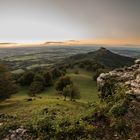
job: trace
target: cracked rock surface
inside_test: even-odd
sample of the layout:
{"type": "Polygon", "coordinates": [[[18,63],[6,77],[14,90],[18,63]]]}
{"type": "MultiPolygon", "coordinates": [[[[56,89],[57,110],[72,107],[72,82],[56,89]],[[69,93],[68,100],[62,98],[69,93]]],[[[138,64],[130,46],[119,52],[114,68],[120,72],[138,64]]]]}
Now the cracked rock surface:
{"type": "Polygon", "coordinates": [[[135,95],[137,99],[140,99],[140,59],[138,59],[134,62],[136,63],[130,67],[120,68],[122,69],[116,69],[112,71],[111,71],[108,73],[104,73],[100,74],[100,75],[97,79],[97,83],[99,88],[100,88],[105,84],[107,80],[113,78],[120,84],[126,85],[128,87],[128,91],[127,89],[126,94],[135,95]]]}

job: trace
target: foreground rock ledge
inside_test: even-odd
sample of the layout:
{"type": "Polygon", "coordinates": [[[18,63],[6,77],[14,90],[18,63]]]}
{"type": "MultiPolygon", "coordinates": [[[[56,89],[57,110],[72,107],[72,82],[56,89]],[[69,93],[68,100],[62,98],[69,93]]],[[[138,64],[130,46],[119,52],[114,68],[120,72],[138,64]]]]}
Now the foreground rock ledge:
{"type": "Polygon", "coordinates": [[[108,73],[104,73],[100,74],[100,75],[97,79],[97,83],[99,88],[102,88],[108,79],[115,78],[115,79],[118,83],[122,85],[122,84],[127,86],[128,87],[128,91],[127,89],[126,94],[133,95],[138,99],[140,99],[140,59],[138,59],[134,62],[136,63],[130,67],[120,68],[122,69],[116,69],[112,71],[111,71],[108,73]]]}

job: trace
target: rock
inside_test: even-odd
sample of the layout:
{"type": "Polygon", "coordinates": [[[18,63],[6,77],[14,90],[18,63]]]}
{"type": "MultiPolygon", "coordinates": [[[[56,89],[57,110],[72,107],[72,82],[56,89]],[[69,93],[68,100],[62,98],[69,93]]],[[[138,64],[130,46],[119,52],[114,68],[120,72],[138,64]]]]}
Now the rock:
{"type": "Polygon", "coordinates": [[[7,117],[7,114],[1,113],[0,116],[0,118],[4,118],[7,117]]]}
{"type": "Polygon", "coordinates": [[[109,79],[114,79],[118,84],[119,85],[124,85],[128,87],[128,91],[126,91],[126,94],[133,95],[137,97],[135,98],[140,98],[140,59],[139,59],[135,61],[135,65],[134,65],[130,67],[126,67],[123,69],[118,69],[111,71],[107,73],[104,73],[100,74],[98,78],[97,79],[97,84],[99,89],[103,89],[102,88],[109,79]]]}
{"type": "Polygon", "coordinates": [[[15,134],[11,134],[10,138],[13,140],[15,138],[15,134]]]}
{"type": "Polygon", "coordinates": [[[0,123],[0,126],[4,125],[2,124],[4,123],[0,123]]]}
{"type": "Polygon", "coordinates": [[[7,137],[2,140],[31,140],[31,136],[28,135],[30,134],[28,134],[26,129],[24,129],[21,125],[21,127],[15,130],[13,130],[9,131],[10,134],[6,136],[7,137]]]}
{"type": "Polygon", "coordinates": [[[138,60],[135,60],[135,64],[140,64],[140,59],[136,59],[138,60]]]}

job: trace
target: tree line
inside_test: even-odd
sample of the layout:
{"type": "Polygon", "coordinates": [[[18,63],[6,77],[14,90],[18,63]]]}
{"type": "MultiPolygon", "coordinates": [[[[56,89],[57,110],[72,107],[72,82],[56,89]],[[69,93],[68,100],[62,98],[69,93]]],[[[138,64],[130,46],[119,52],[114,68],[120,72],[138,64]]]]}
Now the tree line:
{"type": "Polygon", "coordinates": [[[58,68],[54,68],[50,70],[46,70],[46,69],[40,71],[28,70],[21,74],[11,74],[5,66],[1,65],[0,66],[0,100],[4,100],[8,98],[13,94],[18,92],[18,87],[23,87],[28,89],[28,95],[34,97],[39,94],[43,92],[46,89],[52,86],[54,86],[58,94],[64,96],[64,100],[66,100],[66,97],[69,97],[71,101],[72,100],[78,98],[80,98],[80,92],[78,88],[74,85],[70,77],[69,76],[65,76],[66,72],[66,69],[63,67],[58,68]]]}

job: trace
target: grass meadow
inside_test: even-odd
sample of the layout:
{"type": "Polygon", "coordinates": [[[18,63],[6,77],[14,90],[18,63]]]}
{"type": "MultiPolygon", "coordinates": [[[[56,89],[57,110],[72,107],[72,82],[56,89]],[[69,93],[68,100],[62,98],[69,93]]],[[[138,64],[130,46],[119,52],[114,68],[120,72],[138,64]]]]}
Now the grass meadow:
{"type": "Polygon", "coordinates": [[[16,121],[21,123],[22,124],[28,124],[29,122],[33,123],[39,118],[44,116],[43,112],[47,110],[48,112],[57,114],[57,119],[68,118],[72,120],[81,117],[81,115],[85,114],[86,109],[87,111],[88,105],[89,103],[98,102],[98,91],[96,86],[96,82],[92,80],[93,73],[82,70],[79,70],[79,74],[75,74],[73,70],[68,70],[67,75],[70,76],[75,85],[79,87],[81,96],[82,97],[74,102],[73,102],[68,99],[65,102],[64,99],[60,94],[59,96],[53,86],[47,89],[41,94],[38,95],[38,97],[32,98],[32,101],[27,101],[27,99],[29,99],[28,93],[29,91],[25,88],[21,88],[18,93],[14,95],[9,99],[5,101],[0,103],[0,113],[2,113],[10,115],[15,116],[15,119],[9,121],[16,121]]]}

